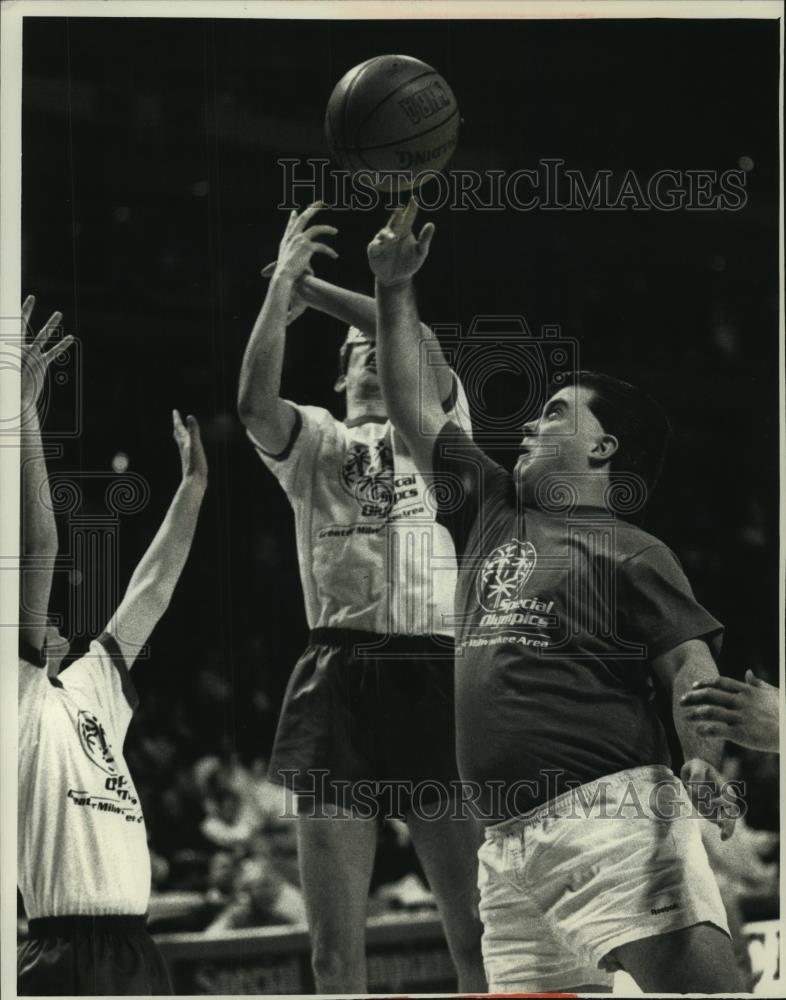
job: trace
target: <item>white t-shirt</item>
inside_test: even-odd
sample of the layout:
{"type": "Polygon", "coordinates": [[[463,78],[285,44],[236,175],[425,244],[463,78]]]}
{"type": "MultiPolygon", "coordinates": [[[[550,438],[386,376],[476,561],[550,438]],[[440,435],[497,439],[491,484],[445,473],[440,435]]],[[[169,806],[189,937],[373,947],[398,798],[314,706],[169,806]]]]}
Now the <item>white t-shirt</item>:
{"type": "MultiPolygon", "coordinates": [[[[389,421],[369,421],[351,427],[335,418],[326,409],[289,403],[297,413],[289,446],[278,456],[269,455],[249,432],[249,436],[264,464],[276,475],[294,510],[299,563],[308,626],[353,629],[381,634],[412,635],[437,634],[453,637],[453,628],[446,623],[453,614],[456,569],[455,550],[448,530],[435,522],[436,508],[431,477],[420,474],[389,421]]],[[[455,398],[445,415],[471,433],[466,396],[455,375],[455,398]]]]}
{"type": "Polygon", "coordinates": [[[145,825],[139,799],[121,752],[136,698],[125,664],[111,636],[91,643],[89,652],[51,681],[46,670],[19,659],[18,880],[28,918],[74,915],[145,914],[149,902],[151,875],[145,825]]]}

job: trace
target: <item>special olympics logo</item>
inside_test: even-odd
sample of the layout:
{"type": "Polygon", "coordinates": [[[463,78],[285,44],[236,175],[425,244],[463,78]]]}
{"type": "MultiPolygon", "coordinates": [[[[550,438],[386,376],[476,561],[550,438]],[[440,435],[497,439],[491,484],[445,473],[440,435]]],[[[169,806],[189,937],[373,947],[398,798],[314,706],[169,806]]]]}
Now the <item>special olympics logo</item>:
{"type": "Polygon", "coordinates": [[[537,554],[533,545],[528,541],[515,539],[495,549],[485,560],[477,578],[477,593],[480,604],[487,611],[491,612],[515,610],[519,604],[523,588],[535,568],[537,554]]]}
{"type": "Polygon", "coordinates": [[[358,503],[364,516],[385,518],[393,506],[394,497],[392,449],[386,440],[377,440],[370,449],[365,443],[355,442],[349,447],[341,471],[341,479],[345,489],[358,503]]]}
{"type": "Polygon", "coordinates": [[[93,714],[84,710],[80,710],[77,719],[77,729],[82,747],[85,753],[94,764],[109,774],[114,775],[118,774],[112,749],[107,739],[103,726],[93,714]]]}

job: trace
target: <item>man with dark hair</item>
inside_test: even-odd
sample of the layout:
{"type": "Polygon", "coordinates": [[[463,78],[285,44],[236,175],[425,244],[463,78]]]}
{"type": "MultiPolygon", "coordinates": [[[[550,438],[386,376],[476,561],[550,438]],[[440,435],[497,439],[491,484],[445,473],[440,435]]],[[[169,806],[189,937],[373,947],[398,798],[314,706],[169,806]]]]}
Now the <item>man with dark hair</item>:
{"type": "MultiPolygon", "coordinates": [[[[270,778],[288,785],[297,794],[299,867],[311,939],[314,976],[318,993],[367,993],[365,930],[368,895],[381,817],[401,814],[438,903],[461,992],[485,992],[474,872],[479,831],[471,819],[453,820],[451,800],[459,783],[456,763],[453,694],[453,628],[444,621],[451,608],[456,575],[455,552],[448,532],[435,522],[425,484],[387,418],[376,368],[376,316],[374,300],[313,277],[309,263],[315,253],[338,256],[321,238],[336,233],[334,226],[311,224],[320,202],[289,218],[275,265],[262,271],[272,279],[242,362],[237,410],[258,455],[284,489],[294,509],[299,563],[310,635],[308,646],[295,666],[285,694],[270,763],[270,778]],[[341,371],[334,389],[345,394],[346,418],[340,421],[324,408],[297,404],[280,396],[286,326],[308,306],[340,319],[350,327],[340,357],[341,371]]],[[[459,382],[445,363],[439,368],[437,394],[454,421],[467,411],[459,382]]],[[[423,329],[434,351],[439,342],[423,329]]]]}
{"type": "Polygon", "coordinates": [[[671,432],[670,422],[659,403],[641,389],[629,383],[605,374],[585,370],[567,374],[560,383],[551,383],[549,399],[567,384],[592,390],[588,400],[589,409],[607,432],[617,437],[618,447],[609,462],[609,470],[613,480],[614,473],[620,470],[639,477],[650,494],[654,490],[661,473],[671,432]]]}
{"type": "Polygon", "coordinates": [[[661,464],[667,427],[662,412],[632,385],[584,372],[548,397],[538,418],[524,426],[519,458],[512,475],[491,460],[441,410],[424,356],[412,278],[427,256],[434,227],[426,224],[417,240],[410,231],[415,205],[397,211],[367,249],[376,284],[379,367],[388,412],[421,471],[461,483],[461,497],[439,507],[438,519],[454,537],[459,567],[454,619],[457,625],[456,718],[458,758],[462,778],[475,786],[488,826],[479,856],[484,958],[490,991],[609,991],[614,969],[625,969],[645,992],[734,992],[740,987],[725,912],[701,840],[696,808],[719,824],[724,839],[732,833],[735,803],[720,786],[720,741],[703,737],[680,709],[680,698],[695,681],[718,677],[715,662],[723,627],[697,602],[675,557],[661,542],[613,513],[619,482],[626,484],[630,508],[644,504],[661,464]],[[686,762],[678,782],[673,772],[664,730],[652,706],[653,678],[658,677],[670,696],[686,762]]]}

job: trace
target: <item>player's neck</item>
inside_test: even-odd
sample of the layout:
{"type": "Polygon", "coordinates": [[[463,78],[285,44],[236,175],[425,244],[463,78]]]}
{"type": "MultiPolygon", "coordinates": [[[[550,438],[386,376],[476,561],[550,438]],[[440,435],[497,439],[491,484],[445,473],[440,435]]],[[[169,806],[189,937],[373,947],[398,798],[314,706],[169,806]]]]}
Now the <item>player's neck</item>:
{"type": "Polygon", "coordinates": [[[595,508],[603,512],[610,512],[609,502],[611,498],[610,481],[607,474],[599,472],[591,472],[578,475],[572,475],[566,472],[562,483],[558,474],[556,474],[551,488],[527,488],[524,492],[525,505],[531,504],[545,511],[562,512],[567,508],[574,510],[578,508],[595,508]]]}
{"type": "Polygon", "coordinates": [[[365,423],[386,423],[388,419],[384,406],[380,400],[362,399],[354,399],[348,396],[345,422],[347,426],[355,426],[365,423]]]}

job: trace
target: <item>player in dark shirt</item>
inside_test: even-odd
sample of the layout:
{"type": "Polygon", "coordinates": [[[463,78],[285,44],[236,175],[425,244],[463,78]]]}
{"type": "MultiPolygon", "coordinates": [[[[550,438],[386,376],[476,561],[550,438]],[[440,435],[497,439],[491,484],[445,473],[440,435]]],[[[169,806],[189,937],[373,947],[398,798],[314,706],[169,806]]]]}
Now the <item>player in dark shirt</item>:
{"type": "Polygon", "coordinates": [[[422,472],[452,479],[454,490],[435,491],[440,519],[453,536],[460,568],[455,603],[457,633],[456,716],[459,767],[488,830],[479,855],[484,958],[490,991],[609,990],[613,970],[624,968],[646,992],[723,992],[740,988],[725,913],[702,845],[697,810],[717,821],[724,839],[733,832],[734,804],[717,769],[723,743],[699,733],[679,702],[694,682],[714,680],[722,627],[696,600],[675,556],[660,541],[613,513],[612,497],[620,481],[645,498],[656,484],[669,426],[659,406],[634,387],[602,375],[582,372],[549,396],[538,419],[524,426],[520,457],[511,476],[445,418],[423,357],[412,278],[428,254],[433,225],[412,236],[414,205],[398,210],[369,246],[369,260],[377,280],[378,364],[389,414],[422,472]],[[656,676],[670,695],[685,762],[679,783],[671,771],[667,741],[651,700],[656,676]]]}

